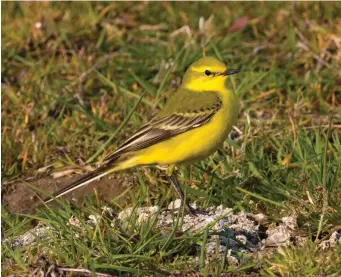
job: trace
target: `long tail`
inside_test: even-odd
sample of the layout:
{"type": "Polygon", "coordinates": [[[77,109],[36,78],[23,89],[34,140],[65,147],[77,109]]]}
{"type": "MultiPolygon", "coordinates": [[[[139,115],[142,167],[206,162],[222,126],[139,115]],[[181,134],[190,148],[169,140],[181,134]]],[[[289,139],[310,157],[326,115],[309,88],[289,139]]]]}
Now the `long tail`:
{"type": "Polygon", "coordinates": [[[110,164],[111,165],[105,165],[100,167],[92,172],[86,174],[77,180],[61,190],[57,192],[51,197],[49,197],[45,199],[44,200],[45,203],[49,203],[55,199],[60,197],[86,185],[93,181],[94,181],[100,178],[117,170],[116,167],[110,164]]]}
{"type": "Polygon", "coordinates": [[[130,155],[118,155],[113,157],[109,160],[105,161],[105,164],[101,166],[92,172],[86,174],[79,179],[69,185],[61,190],[52,195],[52,197],[45,198],[44,201],[45,203],[49,203],[55,199],[67,194],[90,183],[91,182],[96,180],[100,178],[113,172],[129,168],[135,166],[139,164],[138,160],[138,156],[130,155]]]}

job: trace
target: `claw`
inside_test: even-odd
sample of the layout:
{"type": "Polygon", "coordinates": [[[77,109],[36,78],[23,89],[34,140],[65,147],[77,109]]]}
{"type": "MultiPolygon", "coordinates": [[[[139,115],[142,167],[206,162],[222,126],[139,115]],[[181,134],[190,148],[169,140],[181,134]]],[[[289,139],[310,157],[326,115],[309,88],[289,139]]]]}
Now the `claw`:
{"type": "Polygon", "coordinates": [[[198,208],[194,208],[188,204],[186,204],[187,208],[188,211],[190,215],[194,216],[203,215],[208,215],[209,213],[209,211],[200,209],[198,208]]]}

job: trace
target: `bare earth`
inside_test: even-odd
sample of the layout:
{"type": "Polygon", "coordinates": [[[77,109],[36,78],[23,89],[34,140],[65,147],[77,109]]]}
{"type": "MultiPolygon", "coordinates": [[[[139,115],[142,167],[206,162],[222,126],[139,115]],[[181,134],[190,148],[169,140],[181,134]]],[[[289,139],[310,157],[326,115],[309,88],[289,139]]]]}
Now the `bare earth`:
{"type": "MultiPolygon", "coordinates": [[[[45,198],[43,194],[34,190],[32,187],[33,186],[50,194],[60,189],[65,187],[73,181],[80,177],[80,175],[73,175],[55,179],[51,177],[46,177],[36,180],[28,182],[16,182],[8,184],[3,184],[1,189],[2,201],[2,206],[3,204],[10,213],[30,213],[34,212],[35,208],[39,207],[42,203],[38,196],[45,198]]],[[[123,175],[118,174],[105,177],[73,192],[66,196],[65,199],[77,199],[78,202],[83,200],[85,196],[93,195],[95,188],[100,199],[108,201],[122,194],[127,188],[134,183],[132,175],[123,175]]]]}

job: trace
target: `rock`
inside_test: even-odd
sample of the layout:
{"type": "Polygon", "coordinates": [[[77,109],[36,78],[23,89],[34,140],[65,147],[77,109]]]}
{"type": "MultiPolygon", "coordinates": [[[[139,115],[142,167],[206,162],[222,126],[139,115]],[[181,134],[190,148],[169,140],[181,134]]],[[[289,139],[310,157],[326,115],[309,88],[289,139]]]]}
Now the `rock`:
{"type": "Polygon", "coordinates": [[[266,232],[268,236],[267,238],[262,241],[262,245],[265,247],[284,246],[288,246],[290,243],[290,239],[292,231],[294,231],[297,225],[297,217],[295,216],[290,216],[288,217],[283,217],[282,220],[283,224],[278,225],[280,226],[273,227],[270,226],[266,232]]]}
{"type": "Polygon", "coordinates": [[[176,199],[176,200],[172,202],[168,205],[168,209],[171,210],[176,210],[180,208],[182,203],[181,199],[176,199]]]}
{"type": "MultiPolygon", "coordinates": [[[[159,210],[160,209],[159,206],[151,206],[153,207],[148,207],[138,208],[136,212],[138,217],[137,219],[137,223],[140,224],[146,221],[146,220],[150,220],[150,218],[156,214],[159,210]]],[[[127,218],[131,217],[135,209],[131,207],[124,210],[118,214],[118,219],[122,221],[126,220],[127,218]]]]}
{"type": "MultiPolygon", "coordinates": [[[[240,258],[236,253],[240,252],[247,253],[253,252],[260,247],[260,239],[258,234],[259,226],[257,221],[251,219],[256,217],[244,212],[237,214],[233,214],[232,209],[219,206],[217,207],[210,207],[206,209],[206,213],[199,214],[195,216],[187,214],[182,218],[181,233],[186,232],[190,234],[201,232],[207,228],[219,234],[208,237],[205,247],[206,251],[207,261],[218,258],[221,259],[223,255],[227,255],[227,259],[230,263],[237,264],[240,258]]],[[[179,198],[173,202],[168,206],[168,210],[164,211],[158,215],[158,219],[157,226],[163,234],[167,235],[173,230],[175,222],[175,217],[180,211],[181,202],[179,198]]],[[[141,223],[151,216],[155,215],[159,208],[156,206],[152,207],[141,208],[137,209],[138,223],[141,223]]],[[[132,208],[128,208],[120,213],[118,217],[120,221],[125,221],[128,217],[132,215],[132,208]]],[[[265,215],[257,214],[258,219],[264,219],[265,215]]],[[[191,207],[197,208],[195,202],[191,207]]]]}
{"type": "Polygon", "coordinates": [[[324,241],[322,241],[319,245],[320,248],[324,250],[330,248],[335,247],[337,245],[341,245],[341,233],[340,231],[337,231],[333,232],[328,240],[324,241]]]}
{"type": "Polygon", "coordinates": [[[2,242],[8,245],[12,248],[19,248],[32,245],[33,244],[41,240],[46,240],[50,238],[49,232],[53,231],[51,227],[47,226],[40,222],[37,226],[24,233],[23,235],[18,236],[12,240],[6,239],[2,242]]]}
{"type": "MultiPolygon", "coordinates": [[[[282,223],[277,226],[273,224],[267,229],[266,233],[268,237],[261,241],[259,234],[260,223],[266,219],[266,216],[262,214],[253,215],[245,212],[241,212],[234,214],[232,209],[221,206],[207,208],[206,213],[202,213],[195,216],[188,214],[182,215],[181,206],[181,201],[177,199],[169,205],[167,210],[160,212],[160,207],[156,206],[135,208],[131,207],[122,211],[116,216],[114,210],[105,206],[100,215],[90,215],[84,224],[93,229],[97,225],[105,214],[112,220],[111,227],[123,229],[130,224],[138,225],[151,220],[155,218],[156,222],[155,227],[159,229],[163,236],[168,236],[176,230],[174,234],[177,237],[181,236],[186,233],[190,235],[201,233],[208,228],[209,231],[205,246],[206,263],[215,260],[219,260],[225,257],[228,262],[235,265],[239,264],[241,258],[267,247],[287,246],[291,244],[291,234],[297,227],[297,221],[296,216],[288,216],[282,218],[282,223]],[[176,220],[178,216],[181,220],[176,220]],[[247,255],[241,255],[242,252],[247,255]],[[177,226],[174,225],[182,223],[177,226]]],[[[40,240],[44,240],[49,239],[49,233],[58,231],[44,223],[39,223],[36,227],[19,236],[12,240],[4,240],[5,244],[9,244],[11,248],[16,248],[28,246],[36,243],[40,240]]],[[[83,226],[81,221],[75,217],[71,217],[67,223],[70,227],[75,229],[74,236],[78,238],[85,232],[87,226],[83,226]]],[[[341,236],[340,232],[334,232],[328,241],[324,241],[320,245],[323,249],[334,246],[341,243],[341,236]]],[[[305,238],[297,237],[297,242],[305,238]]],[[[193,260],[199,260],[198,257],[193,256],[193,260]]],[[[139,240],[139,238],[133,238],[129,235],[129,239],[134,239],[139,240]]],[[[195,202],[192,207],[197,208],[195,202]]],[[[124,232],[120,235],[124,236],[124,232]]]]}

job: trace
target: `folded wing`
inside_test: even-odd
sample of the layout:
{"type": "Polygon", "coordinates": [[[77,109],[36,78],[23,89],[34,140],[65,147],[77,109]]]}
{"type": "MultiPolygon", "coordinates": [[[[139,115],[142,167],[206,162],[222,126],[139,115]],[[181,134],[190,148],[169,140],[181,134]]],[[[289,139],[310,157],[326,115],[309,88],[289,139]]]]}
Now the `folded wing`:
{"type": "Polygon", "coordinates": [[[118,150],[104,160],[104,165],[110,164],[122,155],[131,152],[141,150],[190,130],[197,128],[207,123],[221,107],[221,102],[218,97],[214,97],[210,104],[200,108],[199,110],[191,110],[191,106],[185,110],[174,110],[171,114],[158,116],[154,118],[146,124],[144,125],[123,144],[119,148],[118,150]]]}

